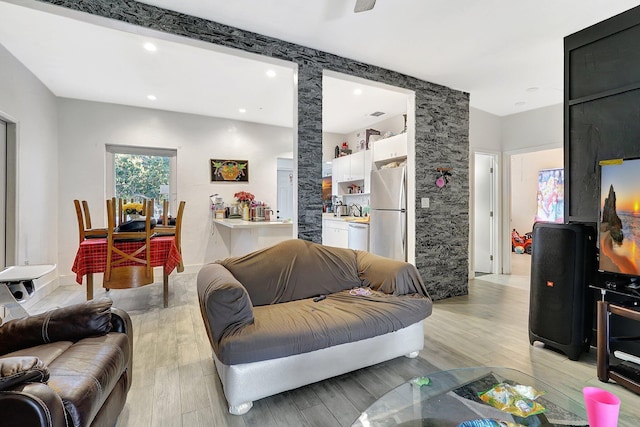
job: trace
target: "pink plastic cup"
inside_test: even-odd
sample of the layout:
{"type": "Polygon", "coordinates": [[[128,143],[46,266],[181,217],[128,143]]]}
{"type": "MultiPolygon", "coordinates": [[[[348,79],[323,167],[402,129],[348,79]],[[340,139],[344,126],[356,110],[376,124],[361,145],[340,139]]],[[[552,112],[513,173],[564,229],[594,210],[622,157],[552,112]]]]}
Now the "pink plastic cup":
{"type": "Polygon", "coordinates": [[[620,405],[620,399],[614,394],[602,389],[595,387],[584,387],[583,393],[588,420],[590,427],[617,427],[620,405]]]}

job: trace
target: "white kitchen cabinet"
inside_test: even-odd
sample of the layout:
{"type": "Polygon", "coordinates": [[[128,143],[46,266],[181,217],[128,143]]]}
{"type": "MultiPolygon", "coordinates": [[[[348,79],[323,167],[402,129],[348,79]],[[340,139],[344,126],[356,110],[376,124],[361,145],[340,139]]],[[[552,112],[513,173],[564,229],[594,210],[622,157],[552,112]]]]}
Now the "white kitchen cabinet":
{"type": "Polygon", "coordinates": [[[323,226],[322,241],[323,245],[345,248],[348,248],[349,242],[349,223],[343,220],[323,219],[323,226]]]}
{"type": "Polygon", "coordinates": [[[350,160],[349,165],[349,173],[345,181],[353,181],[364,180],[365,162],[365,151],[359,151],[359,152],[349,155],[350,160]]]}
{"type": "Polygon", "coordinates": [[[334,181],[338,183],[343,182],[351,182],[360,180],[364,180],[365,174],[365,155],[366,151],[361,151],[354,154],[336,158],[332,162],[332,185],[334,181]]]}
{"type": "Polygon", "coordinates": [[[407,133],[403,133],[391,137],[374,142],[373,147],[373,161],[376,162],[395,159],[406,158],[407,154],[407,133]]]}
{"type": "Polygon", "coordinates": [[[345,180],[345,176],[349,173],[350,165],[350,161],[349,156],[344,156],[333,159],[332,164],[332,195],[339,195],[343,194],[339,192],[339,183],[344,182],[345,180]]]}

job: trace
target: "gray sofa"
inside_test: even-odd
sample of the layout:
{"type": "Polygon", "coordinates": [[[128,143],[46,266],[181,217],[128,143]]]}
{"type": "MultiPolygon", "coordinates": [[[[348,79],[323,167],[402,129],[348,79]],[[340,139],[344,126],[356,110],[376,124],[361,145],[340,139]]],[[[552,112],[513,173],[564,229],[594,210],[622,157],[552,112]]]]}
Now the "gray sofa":
{"type": "Polygon", "coordinates": [[[213,351],[213,357],[231,413],[239,415],[248,412],[255,400],[401,356],[416,357],[424,345],[423,320],[431,314],[432,302],[415,267],[411,264],[392,260],[361,251],[324,246],[301,240],[290,240],[244,256],[230,258],[204,266],[198,274],[197,283],[201,312],[213,351]]]}

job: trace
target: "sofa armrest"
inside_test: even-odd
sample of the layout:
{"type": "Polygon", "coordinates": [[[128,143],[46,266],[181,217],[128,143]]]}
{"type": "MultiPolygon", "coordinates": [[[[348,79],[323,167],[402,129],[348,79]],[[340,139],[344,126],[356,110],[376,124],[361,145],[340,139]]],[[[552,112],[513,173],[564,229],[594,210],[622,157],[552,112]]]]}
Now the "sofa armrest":
{"type": "Polygon", "coordinates": [[[218,349],[218,343],[223,336],[253,323],[254,319],[253,312],[253,306],[246,290],[238,280],[224,266],[217,264],[208,264],[201,269],[197,277],[197,287],[202,317],[214,350],[218,349]]]}
{"type": "Polygon", "coordinates": [[[430,298],[420,275],[415,266],[406,262],[394,260],[363,251],[357,251],[357,258],[358,274],[364,286],[369,286],[373,289],[388,294],[398,295],[417,294],[430,298]]]}
{"type": "MultiPolygon", "coordinates": [[[[133,330],[131,318],[127,312],[121,309],[112,306],[111,311],[111,332],[127,334],[129,349],[129,357],[127,370],[131,376],[133,372],[133,355],[134,351],[133,346],[133,330]]],[[[127,391],[131,386],[131,381],[127,381],[127,391]]]]}
{"type": "Polygon", "coordinates": [[[132,323],[129,314],[125,311],[115,307],[111,307],[111,332],[117,332],[124,333],[130,335],[132,334],[132,323]]]}
{"type": "Polygon", "coordinates": [[[0,425],[7,426],[28,426],[67,427],[65,409],[62,401],[58,394],[46,384],[40,383],[26,383],[9,390],[0,392],[0,413],[3,415],[0,421],[0,425]]]}

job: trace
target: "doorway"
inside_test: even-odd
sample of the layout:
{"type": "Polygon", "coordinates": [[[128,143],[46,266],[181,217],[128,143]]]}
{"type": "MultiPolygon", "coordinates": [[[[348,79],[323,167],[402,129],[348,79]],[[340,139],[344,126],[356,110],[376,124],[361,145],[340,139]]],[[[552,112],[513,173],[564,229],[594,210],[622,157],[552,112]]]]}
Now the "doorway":
{"type": "Polygon", "coordinates": [[[509,152],[505,153],[504,161],[508,171],[508,185],[509,203],[504,206],[508,209],[507,220],[504,224],[504,260],[505,274],[528,276],[530,273],[531,255],[524,253],[517,253],[511,250],[511,239],[512,231],[516,230],[518,234],[523,235],[532,231],[537,209],[537,197],[539,170],[564,168],[564,149],[550,146],[543,146],[536,150],[509,152]]]}
{"type": "Polygon", "coordinates": [[[475,275],[498,273],[497,262],[498,235],[497,218],[498,212],[497,197],[498,193],[497,168],[498,161],[497,154],[475,152],[474,157],[474,186],[473,201],[474,211],[473,216],[474,220],[473,247],[473,268],[475,275]]]}
{"type": "Polygon", "coordinates": [[[293,170],[293,159],[277,158],[277,201],[276,212],[278,220],[293,220],[293,199],[294,201],[293,186],[294,177],[293,170]]]}

